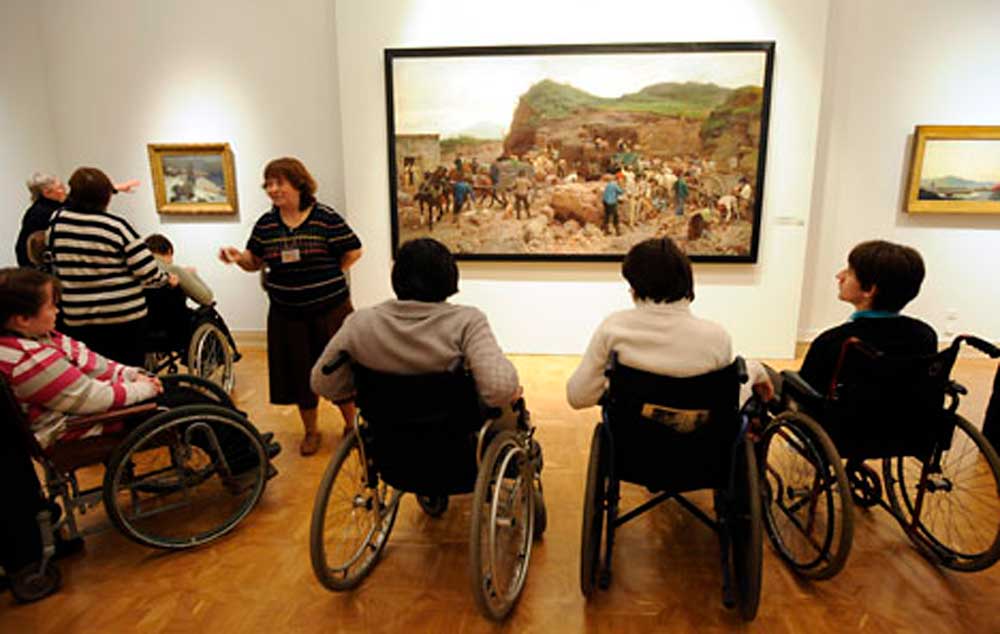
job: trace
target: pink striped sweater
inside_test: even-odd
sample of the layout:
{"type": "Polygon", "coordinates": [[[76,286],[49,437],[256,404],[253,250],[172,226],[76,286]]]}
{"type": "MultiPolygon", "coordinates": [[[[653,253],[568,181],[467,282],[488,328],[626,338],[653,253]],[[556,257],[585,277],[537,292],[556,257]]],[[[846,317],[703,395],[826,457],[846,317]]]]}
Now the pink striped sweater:
{"type": "Polygon", "coordinates": [[[65,430],[67,418],[74,415],[96,414],[123,407],[151,398],[156,394],[155,387],[149,381],[135,381],[140,372],[137,368],[121,365],[90,350],[81,342],[54,331],[49,336],[35,339],[5,333],[0,336],[0,370],[8,381],[40,444],[45,448],[57,440],[65,430]]]}

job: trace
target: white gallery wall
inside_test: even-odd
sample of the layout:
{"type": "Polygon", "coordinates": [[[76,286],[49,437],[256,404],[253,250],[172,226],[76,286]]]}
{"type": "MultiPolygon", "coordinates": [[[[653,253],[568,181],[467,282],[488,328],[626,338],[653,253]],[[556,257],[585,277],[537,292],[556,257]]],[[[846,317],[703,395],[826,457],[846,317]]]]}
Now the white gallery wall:
{"type": "MultiPolygon", "coordinates": [[[[383,58],[384,47],[695,41],[772,40],[777,41],[760,260],[756,265],[696,265],[696,312],[723,323],[733,335],[737,351],[756,356],[787,356],[793,353],[798,315],[816,143],[825,48],[827,5],[825,1],[775,0],[709,0],[698,2],[635,1],[622,5],[580,0],[510,1],[498,5],[454,0],[382,0],[378,2],[337,1],[337,39],[339,51],[347,207],[354,227],[366,239],[367,254],[353,275],[353,293],[359,306],[391,296],[388,273],[391,261],[383,58]]],[[[455,300],[480,306],[489,316],[502,346],[509,352],[581,353],[598,322],[608,313],[631,304],[617,263],[462,263],[461,292],[455,300]]]]}
{"type": "Polygon", "coordinates": [[[34,4],[27,2],[4,3],[0,20],[0,221],[4,229],[0,232],[0,265],[15,264],[14,247],[23,212],[29,203],[29,195],[25,187],[25,180],[36,170],[57,171],[56,150],[49,112],[46,81],[46,61],[41,45],[41,16],[34,4]]]}
{"type": "Polygon", "coordinates": [[[973,332],[997,342],[1000,336],[1000,215],[971,216],[904,213],[904,207],[914,125],[1000,125],[1000,74],[995,71],[1000,58],[1000,3],[990,0],[967,0],[945,3],[932,0],[839,0],[831,3],[829,41],[814,203],[814,223],[810,230],[800,336],[809,340],[819,331],[844,320],[851,308],[837,299],[833,275],[844,265],[849,248],[861,240],[879,238],[908,244],[922,252],[928,272],[920,295],[905,311],[931,322],[943,341],[958,333],[973,332]]]}
{"type": "MultiPolygon", "coordinates": [[[[270,205],[261,188],[263,165],[272,158],[289,154],[302,158],[318,180],[322,199],[338,207],[344,206],[333,4],[320,0],[250,3],[239,0],[142,2],[130,0],[89,0],[85,2],[12,0],[3,4],[4,62],[18,72],[16,86],[4,81],[4,145],[16,138],[17,163],[0,171],[0,178],[21,182],[33,169],[51,170],[65,178],[80,164],[101,167],[114,181],[137,177],[143,182],[135,194],[115,196],[109,208],[129,218],[141,235],[161,231],[174,241],[178,262],[194,266],[216,292],[218,303],[230,327],[239,330],[263,330],[267,303],[256,276],[220,264],[214,255],[223,244],[244,245],[255,220],[270,205]],[[160,216],[156,213],[146,148],[148,142],[229,142],[234,150],[240,212],[237,216],[160,216]],[[20,110],[10,127],[34,138],[7,136],[6,105],[9,98],[20,110]],[[50,143],[48,133],[55,139],[55,151],[40,152],[50,143]],[[45,86],[36,86],[35,75],[45,78],[45,86]]],[[[3,180],[4,226],[13,227],[28,203],[23,187],[9,191],[3,180]]],[[[13,249],[3,247],[1,263],[13,262],[13,249]]],[[[5,232],[4,242],[15,238],[5,232]]]]}

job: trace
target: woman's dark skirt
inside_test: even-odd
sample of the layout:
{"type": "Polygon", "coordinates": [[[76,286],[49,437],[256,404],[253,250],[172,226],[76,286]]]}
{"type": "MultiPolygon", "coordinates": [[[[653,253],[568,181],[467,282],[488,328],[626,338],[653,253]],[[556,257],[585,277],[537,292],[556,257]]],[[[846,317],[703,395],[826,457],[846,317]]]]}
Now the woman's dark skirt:
{"type": "Polygon", "coordinates": [[[300,311],[271,304],[269,308],[267,327],[267,341],[269,373],[270,403],[280,405],[296,405],[304,409],[312,409],[318,405],[318,396],[310,389],[310,377],[311,369],[334,334],[338,331],[346,317],[354,310],[349,297],[337,304],[324,310],[300,311]]]}

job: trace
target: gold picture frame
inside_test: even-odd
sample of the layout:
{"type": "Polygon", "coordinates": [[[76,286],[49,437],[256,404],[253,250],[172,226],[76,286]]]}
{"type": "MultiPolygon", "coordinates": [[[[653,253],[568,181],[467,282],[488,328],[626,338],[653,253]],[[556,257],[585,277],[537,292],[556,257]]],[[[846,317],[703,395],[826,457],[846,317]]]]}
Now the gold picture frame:
{"type": "Polygon", "coordinates": [[[910,213],[987,214],[1000,214],[1000,126],[916,126],[906,205],[906,211],[910,213]]]}
{"type": "Polygon", "coordinates": [[[157,210],[160,214],[234,214],[238,209],[233,153],[228,143],[152,143],[147,145],[157,210]]]}

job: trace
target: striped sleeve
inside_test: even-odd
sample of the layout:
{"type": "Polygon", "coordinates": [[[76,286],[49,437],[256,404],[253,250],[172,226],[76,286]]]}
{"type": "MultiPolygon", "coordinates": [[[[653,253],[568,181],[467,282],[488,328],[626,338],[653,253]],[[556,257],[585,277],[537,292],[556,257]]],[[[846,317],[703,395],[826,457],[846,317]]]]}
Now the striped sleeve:
{"type": "Polygon", "coordinates": [[[11,386],[19,402],[33,408],[72,414],[95,414],[126,406],[155,395],[155,389],[150,382],[125,383],[101,380],[90,377],[75,366],[59,347],[29,341],[22,346],[24,354],[11,372],[11,386]]]}
{"type": "Polygon", "coordinates": [[[145,243],[133,228],[127,222],[123,221],[123,236],[126,241],[124,245],[124,254],[125,262],[134,277],[147,287],[158,287],[168,284],[168,275],[157,266],[155,259],[145,243]]]}
{"type": "Polygon", "coordinates": [[[325,209],[329,217],[327,229],[328,233],[327,242],[331,254],[338,258],[344,254],[362,247],[361,241],[350,227],[339,214],[330,208],[325,209]]]}
{"type": "Polygon", "coordinates": [[[115,382],[121,381],[126,367],[91,350],[82,342],[54,331],[51,337],[52,343],[61,349],[66,356],[69,362],[90,378],[115,382]]]}

